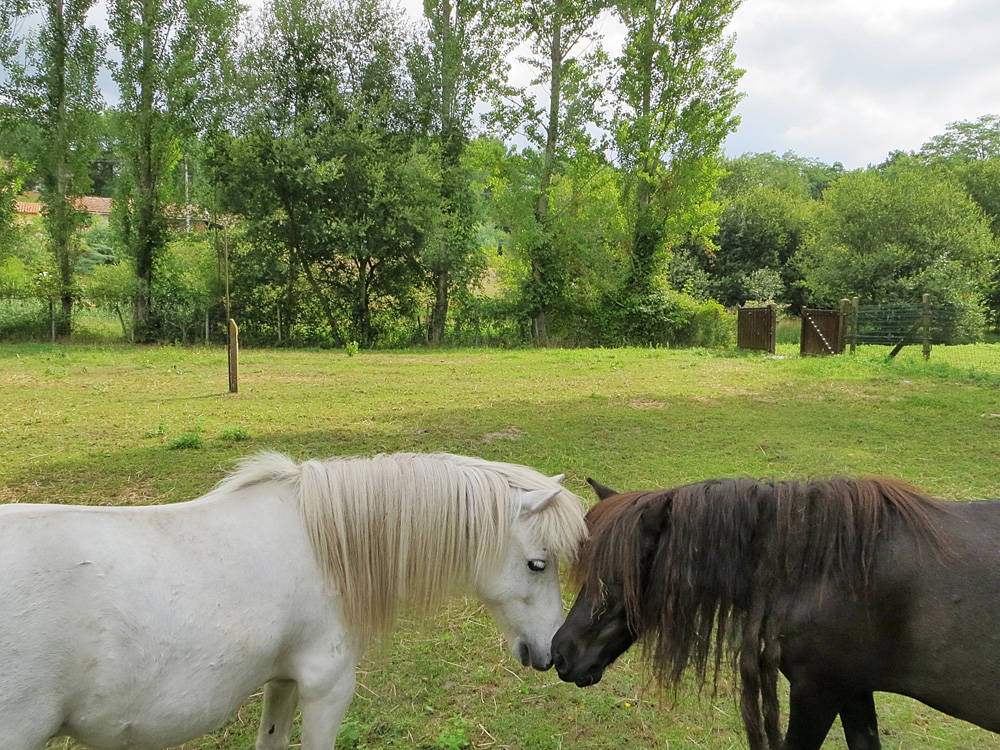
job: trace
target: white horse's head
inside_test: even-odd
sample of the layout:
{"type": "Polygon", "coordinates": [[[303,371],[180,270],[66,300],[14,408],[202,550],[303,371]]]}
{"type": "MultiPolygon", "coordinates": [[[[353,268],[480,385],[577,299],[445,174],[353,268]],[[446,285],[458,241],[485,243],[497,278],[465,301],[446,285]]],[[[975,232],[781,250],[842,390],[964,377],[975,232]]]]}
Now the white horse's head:
{"type": "MultiPolygon", "coordinates": [[[[519,511],[510,529],[511,537],[506,556],[499,567],[481,576],[475,585],[476,592],[502,630],[513,653],[524,665],[547,671],[552,666],[551,647],[552,637],[564,619],[564,610],[559,586],[557,550],[539,532],[538,515],[544,513],[562,488],[522,491],[519,511]]],[[[552,478],[557,483],[563,479],[562,475],[552,478]]]]}
{"type": "Polygon", "coordinates": [[[515,655],[524,663],[543,670],[551,667],[551,639],[565,617],[558,582],[558,561],[572,562],[587,531],[581,500],[561,485],[562,475],[550,478],[529,467],[449,454],[387,454],[368,459],[351,458],[305,462],[298,468],[285,457],[264,457],[244,466],[240,474],[256,482],[279,471],[296,477],[303,516],[319,564],[341,600],[346,624],[361,641],[390,629],[398,606],[405,604],[426,610],[453,588],[471,588],[503,630],[515,655]]]}

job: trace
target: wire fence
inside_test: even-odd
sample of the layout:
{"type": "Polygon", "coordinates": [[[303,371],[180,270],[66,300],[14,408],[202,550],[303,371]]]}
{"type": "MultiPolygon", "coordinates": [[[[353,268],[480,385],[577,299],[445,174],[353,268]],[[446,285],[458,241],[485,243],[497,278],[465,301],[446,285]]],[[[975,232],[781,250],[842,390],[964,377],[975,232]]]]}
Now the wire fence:
{"type": "Polygon", "coordinates": [[[856,310],[852,340],[858,344],[870,344],[892,346],[914,344],[923,344],[926,338],[933,345],[952,345],[973,343],[979,340],[981,331],[967,309],[953,304],[931,305],[926,308],[921,304],[881,304],[858,306],[856,310]],[[924,321],[925,311],[928,316],[927,326],[924,321]]]}
{"type": "Polygon", "coordinates": [[[965,373],[1000,376],[1000,343],[983,343],[981,321],[960,305],[948,304],[893,304],[858,306],[854,314],[853,329],[848,338],[856,346],[859,353],[865,352],[890,355],[901,361],[924,359],[924,344],[928,344],[929,362],[951,366],[965,373]]]}

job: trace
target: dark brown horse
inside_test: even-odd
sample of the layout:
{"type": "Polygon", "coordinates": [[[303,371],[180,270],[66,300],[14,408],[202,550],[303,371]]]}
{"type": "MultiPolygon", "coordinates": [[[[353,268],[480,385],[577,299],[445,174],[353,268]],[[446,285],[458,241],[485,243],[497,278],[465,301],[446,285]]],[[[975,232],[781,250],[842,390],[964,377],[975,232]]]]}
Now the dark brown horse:
{"type": "Polygon", "coordinates": [[[689,667],[701,683],[714,682],[721,667],[735,664],[741,677],[741,711],[751,750],[816,750],[839,713],[850,750],[880,749],[873,691],[897,692],[995,732],[1000,731],[1000,501],[946,503],[928,498],[906,484],[886,479],[839,479],[801,483],[723,479],[664,490],[618,494],[591,481],[602,500],[587,515],[591,531],[574,572],[581,593],[553,642],[553,657],[561,679],[583,686],[599,682],[606,667],[637,640],[644,641],[661,684],[673,687],[689,667]],[[782,742],[777,691],[779,669],[791,685],[788,732],[782,742]]]}

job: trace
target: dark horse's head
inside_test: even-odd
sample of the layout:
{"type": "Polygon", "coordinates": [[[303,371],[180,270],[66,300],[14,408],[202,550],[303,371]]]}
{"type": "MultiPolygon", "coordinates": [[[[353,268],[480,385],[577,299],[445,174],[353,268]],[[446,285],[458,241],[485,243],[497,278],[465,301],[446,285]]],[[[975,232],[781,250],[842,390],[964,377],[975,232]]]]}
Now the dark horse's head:
{"type": "Polygon", "coordinates": [[[620,494],[588,478],[601,501],[588,513],[587,520],[590,532],[574,571],[574,579],[581,589],[566,620],[553,639],[553,659],[560,678],[583,687],[597,683],[602,678],[605,668],[632,646],[641,634],[638,613],[645,587],[645,577],[659,538],[664,519],[663,503],[654,501],[653,493],[639,492],[620,494]],[[614,537],[613,543],[606,542],[609,535],[614,537]]]}

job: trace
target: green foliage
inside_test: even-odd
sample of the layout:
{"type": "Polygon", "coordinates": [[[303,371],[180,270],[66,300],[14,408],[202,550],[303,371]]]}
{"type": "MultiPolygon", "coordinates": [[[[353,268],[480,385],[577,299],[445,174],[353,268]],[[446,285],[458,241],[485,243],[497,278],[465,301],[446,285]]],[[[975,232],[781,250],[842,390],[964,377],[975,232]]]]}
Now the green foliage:
{"type": "Polygon", "coordinates": [[[16,12],[41,14],[42,25],[19,40],[12,40],[6,51],[21,53],[5,59],[5,74],[0,85],[0,99],[7,103],[0,131],[14,129],[23,140],[21,157],[32,162],[35,177],[41,182],[42,199],[46,205],[42,223],[47,233],[59,284],[60,307],[56,314],[56,331],[62,335],[70,335],[74,298],[74,271],[79,249],[75,234],[87,222],[87,215],[74,204],[75,197],[85,194],[89,188],[89,161],[96,148],[96,125],[101,104],[97,78],[104,46],[96,27],[87,25],[86,18],[95,0],[34,0],[20,5],[16,12]]]}
{"type": "Polygon", "coordinates": [[[739,123],[734,111],[740,97],[737,87],[743,71],[735,66],[734,39],[725,32],[741,0],[689,0],[667,3],[621,1],[615,6],[627,30],[615,90],[619,102],[614,118],[613,131],[620,162],[631,182],[633,270],[630,287],[652,290],[667,258],[664,251],[696,236],[709,242],[715,231],[719,207],[711,198],[722,173],[719,156],[723,140],[739,123]]]}
{"type": "MultiPolygon", "coordinates": [[[[218,309],[224,293],[224,281],[220,276],[219,260],[210,238],[204,235],[184,235],[169,243],[165,253],[156,266],[158,282],[154,288],[152,298],[156,326],[163,338],[187,343],[197,338],[199,329],[204,329],[211,312],[218,309]]],[[[225,316],[218,313],[218,320],[225,316]]]]}
{"type": "Polygon", "coordinates": [[[763,186],[742,190],[726,202],[715,238],[717,249],[712,254],[703,253],[698,257],[711,278],[710,289],[713,297],[728,306],[743,304],[752,299],[761,299],[760,291],[751,289],[747,282],[756,273],[768,271],[778,275],[782,288],[776,288],[775,301],[790,303],[797,309],[802,304],[801,273],[792,261],[810,233],[818,203],[785,190],[763,186]]]}
{"type": "Polygon", "coordinates": [[[167,447],[171,450],[178,450],[199,449],[203,447],[204,443],[203,437],[197,432],[190,431],[182,433],[176,438],[170,441],[167,447]]]}
{"type": "Polygon", "coordinates": [[[202,434],[204,427],[204,422],[203,418],[198,418],[195,423],[193,429],[182,433],[172,440],[167,443],[168,450],[195,450],[204,447],[204,440],[202,434]]]}
{"type": "MultiPolygon", "coordinates": [[[[196,134],[205,132],[221,119],[229,91],[223,76],[230,63],[241,6],[234,0],[204,3],[200,0],[138,0],[112,0],[107,7],[110,38],[120,55],[112,64],[112,75],[119,87],[120,101],[112,121],[118,154],[123,163],[114,217],[120,240],[132,259],[137,280],[133,302],[134,332],[139,341],[148,341],[160,334],[157,323],[169,320],[152,318],[155,272],[166,251],[168,236],[164,207],[168,201],[171,171],[182,160],[181,143],[196,134]]],[[[165,332],[169,339],[176,335],[175,329],[165,332]]]]}
{"type": "MultiPolygon", "coordinates": [[[[24,162],[16,158],[11,158],[9,165],[0,160],[0,260],[9,257],[14,253],[21,238],[21,231],[18,225],[15,204],[16,199],[22,188],[24,176],[28,167],[24,162]]],[[[4,156],[0,151],[0,159],[4,156]]]]}
{"type": "Polygon", "coordinates": [[[348,341],[344,346],[344,351],[348,357],[354,357],[358,353],[359,349],[359,345],[357,341],[348,341]]]}
{"type": "Polygon", "coordinates": [[[983,213],[955,182],[941,171],[917,167],[904,167],[883,174],[876,171],[850,173],[840,178],[826,193],[814,234],[800,252],[799,259],[813,302],[829,305],[844,297],[858,296],[865,303],[893,301],[918,302],[922,293],[930,293],[938,303],[953,302],[976,308],[997,259],[997,245],[983,213]]]}
{"type": "Polygon", "coordinates": [[[227,427],[222,430],[220,434],[220,439],[231,442],[238,442],[247,440],[250,436],[249,432],[245,427],[239,426],[227,427]]]}
{"type": "Polygon", "coordinates": [[[960,162],[984,159],[1000,159],[1000,116],[989,114],[982,116],[975,121],[960,121],[949,123],[945,133],[935,136],[921,147],[919,156],[928,161],[942,160],[960,162]]]}
{"type": "MultiPolygon", "coordinates": [[[[396,12],[376,0],[353,5],[329,6],[280,2],[267,8],[256,34],[244,52],[245,97],[237,137],[217,139],[212,160],[229,208],[247,217],[247,238],[275,252],[284,275],[285,299],[294,294],[301,276],[327,329],[320,336],[338,345],[352,339],[370,347],[380,336],[376,324],[379,312],[390,308],[404,315],[413,311],[419,274],[417,259],[429,213],[422,201],[436,199],[435,175],[404,127],[409,107],[400,77],[405,35],[396,12]],[[324,44],[332,28],[339,34],[336,44],[324,44]]],[[[306,323],[315,331],[315,316],[306,323]]]]}
{"type": "Polygon", "coordinates": [[[801,199],[819,199],[826,188],[845,171],[839,162],[829,166],[816,159],[801,157],[790,151],[779,157],[773,153],[746,154],[727,161],[725,165],[727,173],[719,182],[719,191],[728,198],[761,188],[771,188],[801,199]]]}
{"type": "Polygon", "coordinates": [[[114,312],[120,322],[123,338],[132,341],[131,319],[127,320],[123,311],[128,309],[136,288],[136,277],[131,265],[127,263],[113,263],[96,266],[81,281],[80,287],[83,297],[89,302],[99,308],[114,312]]]}
{"type": "Polygon", "coordinates": [[[460,716],[454,715],[448,721],[446,727],[437,737],[434,747],[440,750],[462,750],[471,747],[470,733],[474,727],[473,723],[460,716]]]}
{"type": "Polygon", "coordinates": [[[163,437],[167,434],[168,422],[166,419],[162,419],[158,422],[156,427],[146,432],[144,436],[148,438],[163,437]]]}
{"type": "Polygon", "coordinates": [[[599,323],[598,340],[608,345],[619,346],[625,344],[720,348],[731,345],[735,338],[735,317],[715,301],[699,301],[689,294],[665,288],[652,294],[634,294],[608,300],[599,323]]]}

